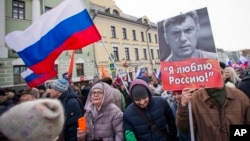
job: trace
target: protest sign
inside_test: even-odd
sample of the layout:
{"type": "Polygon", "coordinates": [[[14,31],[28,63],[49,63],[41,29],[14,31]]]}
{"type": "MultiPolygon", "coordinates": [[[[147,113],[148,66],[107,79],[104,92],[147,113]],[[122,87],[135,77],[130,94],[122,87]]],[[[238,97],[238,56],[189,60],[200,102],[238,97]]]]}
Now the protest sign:
{"type": "Polygon", "coordinates": [[[221,77],[221,70],[216,59],[203,58],[195,59],[197,58],[193,58],[186,61],[176,62],[161,62],[161,69],[162,75],[163,89],[168,90],[181,90],[186,87],[193,88],[199,88],[204,87],[208,88],[215,87],[222,87],[223,81],[221,77]]]}
{"type": "Polygon", "coordinates": [[[162,21],[158,22],[159,48],[160,46],[161,72],[161,77],[164,90],[180,90],[186,87],[204,87],[208,88],[217,87],[222,87],[223,82],[217,55],[210,24],[207,8],[203,8],[201,9],[195,10],[180,14],[174,17],[168,18],[162,21]]]}

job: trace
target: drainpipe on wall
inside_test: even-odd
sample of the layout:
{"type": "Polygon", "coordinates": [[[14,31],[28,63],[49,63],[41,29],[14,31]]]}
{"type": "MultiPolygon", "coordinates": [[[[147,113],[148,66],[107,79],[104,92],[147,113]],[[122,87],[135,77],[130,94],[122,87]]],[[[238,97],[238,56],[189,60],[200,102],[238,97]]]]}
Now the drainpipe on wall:
{"type": "MultiPolygon", "coordinates": [[[[93,49],[94,55],[93,53],[95,61],[93,62],[95,62],[96,70],[97,71],[96,74],[99,74],[99,69],[98,68],[96,56],[95,51],[96,51],[95,48],[95,44],[93,45],[93,49]]],[[[94,14],[92,18],[93,24],[94,22],[94,20],[97,15],[98,15],[98,11],[96,10],[94,10],[94,14]]]]}
{"type": "Polygon", "coordinates": [[[42,14],[46,13],[45,12],[45,0],[42,0],[42,14]]]}
{"type": "MultiPolygon", "coordinates": [[[[6,38],[4,38],[6,34],[6,29],[5,25],[6,21],[5,12],[5,0],[0,0],[0,20],[1,18],[0,23],[0,58],[8,58],[8,49],[5,45],[5,41],[4,39],[6,38]]],[[[2,65],[5,63],[1,62],[2,65]]]]}

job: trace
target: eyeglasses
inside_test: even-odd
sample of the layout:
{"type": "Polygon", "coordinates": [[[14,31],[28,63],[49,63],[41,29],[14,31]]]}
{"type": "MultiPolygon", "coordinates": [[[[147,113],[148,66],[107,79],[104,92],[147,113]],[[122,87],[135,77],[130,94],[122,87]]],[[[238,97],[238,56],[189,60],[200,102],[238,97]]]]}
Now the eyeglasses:
{"type": "MultiPolygon", "coordinates": [[[[104,91],[99,90],[94,90],[90,92],[91,96],[97,95],[98,96],[105,94],[104,93],[104,91]]],[[[102,84],[102,89],[104,90],[104,82],[98,82],[102,84]]]]}
{"type": "Polygon", "coordinates": [[[91,94],[92,96],[96,95],[99,96],[103,94],[103,92],[101,91],[92,91],[91,94]]]}

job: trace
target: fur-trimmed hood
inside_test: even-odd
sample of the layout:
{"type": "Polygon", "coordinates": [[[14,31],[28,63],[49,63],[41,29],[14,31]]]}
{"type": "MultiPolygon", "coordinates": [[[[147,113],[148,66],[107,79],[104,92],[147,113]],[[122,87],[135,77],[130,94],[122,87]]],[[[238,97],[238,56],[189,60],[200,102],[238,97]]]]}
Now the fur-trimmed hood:
{"type": "Polygon", "coordinates": [[[95,84],[91,87],[89,94],[88,93],[88,97],[86,102],[85,109],[86,111],[90,111],[93,110],[93,105],[91,101],[91,93],[93,90],[98,88],[99,89],[103,90],[104,94],[103,100],[102,103],[100,111],[103,107],[104,107],[108,105],[108,104],[112,102],[113,98],[113,92],[115,91],[113,91],[111,86],[103,82],[99,82],[95,84]]]}

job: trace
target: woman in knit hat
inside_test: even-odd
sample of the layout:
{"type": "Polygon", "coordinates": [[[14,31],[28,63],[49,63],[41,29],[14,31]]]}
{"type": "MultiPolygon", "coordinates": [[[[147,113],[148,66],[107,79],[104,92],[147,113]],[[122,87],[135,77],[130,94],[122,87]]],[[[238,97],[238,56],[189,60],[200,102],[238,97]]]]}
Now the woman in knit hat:
{"type": "Polygon", "coordinates": [[[29,101],[16,105],[6,112],[0,117],[0,134],[2,133],[2,136],[0,135],[0,140],[3,141],[11,140],[12,141],[51,141],[55,139],[59,134],[62,130],[64,122],[64,117],[63,108],[61,104],[58,100],[46,99],[41,100],[37,100],[29,101]]]}
{"type": "Polygon", "coordinates": [[[86,102],[85,109],[86,111],[85,116],[87,120],[87,129],[86,133],[82,133],[85,132],[78,129],[78,141],[90,141],[94,140],[99,141],[123,141],[123,131],[122,122],[123,114],[121,110],[112,102],[113,96],[113,92],[112,87],[107,84],[103,82],[97,82],[91,89],[86,102]]]}

